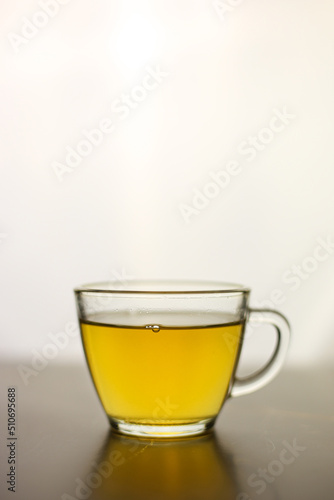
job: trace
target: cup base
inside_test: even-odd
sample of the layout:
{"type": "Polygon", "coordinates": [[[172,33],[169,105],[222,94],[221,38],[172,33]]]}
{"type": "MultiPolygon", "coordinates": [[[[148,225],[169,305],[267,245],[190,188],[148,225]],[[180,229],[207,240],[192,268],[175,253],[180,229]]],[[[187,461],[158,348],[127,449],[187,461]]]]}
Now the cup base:
{"type": "Polygon", "coordinates": [[[214,426],[215,418],[206,419],[192,423],[184,424],[160,424],[158,425],[134,423],[118,419],[112,417],[108,417],[112,428],[116,431],[120,433],[133,436],[163,438],[168,438],[192,436],[203,434],[208,431],[214,426]]]}

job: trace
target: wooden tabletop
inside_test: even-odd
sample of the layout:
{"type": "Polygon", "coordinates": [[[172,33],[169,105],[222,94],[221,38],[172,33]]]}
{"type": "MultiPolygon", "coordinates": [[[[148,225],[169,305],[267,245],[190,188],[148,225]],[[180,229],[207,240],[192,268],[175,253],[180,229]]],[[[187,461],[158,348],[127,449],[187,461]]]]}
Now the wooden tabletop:
{"type": "Polygon", "coordinates": [[[227,401],[216,423],[214,432],[202,437],[170,441],[142,440],[113,434],[95,392],[84,361],[81,366],[47,366],[41,372],[30,377],[26,386],[17,370],[18,363],[13,365],[3,364],[0,371],[1,389],[0,453],[1,461],[0,500],[74,500],[166,500],[334,500],[334,370],[315,368],[304,371],[284,371],[269,386],[254,394],[227,401]],[[15,387],[15,433],[10,436],[8,429],[8,388],[15,387]],[[15,473],[15,492],[8,490],[7,475],[15,473]],[[10,469],[9,458],[15,458],[15,471],[10,469]]]}

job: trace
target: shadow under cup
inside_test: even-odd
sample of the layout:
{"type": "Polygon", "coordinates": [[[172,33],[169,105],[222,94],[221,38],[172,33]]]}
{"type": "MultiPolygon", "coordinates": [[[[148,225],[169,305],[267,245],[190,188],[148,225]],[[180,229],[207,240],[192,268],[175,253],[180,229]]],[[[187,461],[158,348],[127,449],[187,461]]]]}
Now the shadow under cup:
{"type": "Polygon", "coordinates": [[[264,385],[275,376],[283,363],[289,339],[289,329],[285,319],[278,313],[270,311],[251,311],[248,306],[249,289],[238,285],[217,283],[179,282],[127,283],[126,289],[120,289],[120,284],[111,282],[83,286],[75,290],[83,344],[90,373],[103,406],[113,428],[127,434],[147,436],[167,437],[200,434],[212,427],[224,402],[228,397],[251,392],[264,385]],[[240,354],[246,321],[253,318],[257,321],[265,321],[274,325],[278,334],[275,352],[265,368],[247,379],[237,380],[235,374],[240,354]]]}

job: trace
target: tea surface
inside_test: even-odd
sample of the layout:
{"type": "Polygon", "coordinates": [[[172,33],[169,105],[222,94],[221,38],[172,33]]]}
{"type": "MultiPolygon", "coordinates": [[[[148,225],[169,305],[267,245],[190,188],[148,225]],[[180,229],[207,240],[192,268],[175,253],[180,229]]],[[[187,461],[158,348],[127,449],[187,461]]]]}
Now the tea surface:
{"type": "Polygon", "coordinates": [[[154,327],[156,323],[141,327],[110,325],[92,321],[81,322],[81,329],[84,347],[88,363],[96,388],[108,416],[129,422],[147,424],[175,424],[188,423],[216,416],[227,394],[231,377],[233,373],[240,348],[240,343],[243,327],[243,323],[228,323],[211,326],[189,327],[154,327]]]}

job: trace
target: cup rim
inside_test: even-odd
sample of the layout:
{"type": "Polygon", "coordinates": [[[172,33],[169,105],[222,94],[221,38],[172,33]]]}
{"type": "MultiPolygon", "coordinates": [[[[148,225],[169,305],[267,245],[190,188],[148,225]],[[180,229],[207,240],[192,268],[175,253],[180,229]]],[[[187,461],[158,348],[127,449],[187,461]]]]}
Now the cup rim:
{"type": "Polygon", "coordinates": [[[223,282],[196,280],[173,280],[124,280],[124,283],[120,280],[114,280],[85,284],[74,288],[74,294],[88,293],[111,294],[119,294],[168,295],[180,295],[195,294],[199,295],[208,294],[221,294],[242,293],[246,294],[250,293],[250,288],[243,285],[229,282],[223,282]]]}

